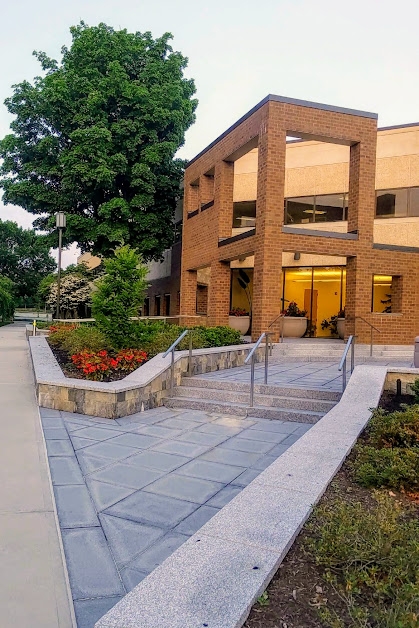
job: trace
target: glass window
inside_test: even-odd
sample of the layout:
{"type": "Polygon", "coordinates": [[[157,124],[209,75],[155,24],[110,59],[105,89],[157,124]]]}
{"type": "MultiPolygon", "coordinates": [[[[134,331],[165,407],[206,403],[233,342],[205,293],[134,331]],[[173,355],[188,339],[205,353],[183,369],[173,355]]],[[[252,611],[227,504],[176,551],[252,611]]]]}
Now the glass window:
{"type": "Polygon", "coordinates": [[[146,316],[150,316],[150,299],[148,296],[144,301],[144,306],[143,315],[146,316]]]}
{"type": "Polygon", "coordinates": [[[237,202],[233,204],[233,228],[254,228],[256,223],[256,201],[245,201],[243,202],[237,202]]]}
{"type": "Polygon", "coordinates": [[[344,220],[345,194],[332,194],[330,195],[316,196],[315,200],[316,206],[315,204],[314,222],[332,222],[344,220]]]}
{"type": "Polygon", "coordinates": [[[155,296],[155,316],[160,316],[161,314],[161,297],[159,296],[155,296]]]}
{"type": "Polygon", "coordinates": [[[407,216],[407,208],[408,188],[401,189],[385,190],[377,191],[376,202],[376,217],[382,218],[391,217],[400,217],[407,216]]]}
{"type": "Polygon", "coordinates": [[[410,190],[409,215],[412,216],[419,216],[419,188],[415,187],[417,188],[411,188],[410,190]]]}
{"type": "Polygon", "coordinates": [[[170,294],[165,294],[164,297],[164,313],[166,316],[170,316],[170,294]]]}
{"type": "Polygon", "coordinates": [[[292,198],[286,199],[285,206],[285,224],[302,224],[309,223],[314,221],[314,207],[315,209],[314,197],[299,197],[297,198],[292,198]]]}
{"type": "Polygon", "coordinates": [[[385,275],[373,275],[372,307],[372,312],[381,313],[391,313],[392,299],[392,289],[393,277],[385,275]]]}

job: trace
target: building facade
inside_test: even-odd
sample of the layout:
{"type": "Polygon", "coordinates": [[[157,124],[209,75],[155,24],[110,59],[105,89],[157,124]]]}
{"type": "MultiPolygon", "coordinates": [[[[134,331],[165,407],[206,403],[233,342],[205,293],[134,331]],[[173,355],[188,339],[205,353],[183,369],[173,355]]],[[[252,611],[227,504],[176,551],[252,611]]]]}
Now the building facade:
{"type": "MultiPolygon", "coordinates": [[[[307,311],[311,335],[330,335],[320,324],[344,308],[346,335],[356,333],[359,342],[368,342],[371,324],[380,330],[374,341],[383,344],[411,344],[419,329],[419,124],[377,130],[377,115],[369,113],[270,95],[261,102],[190,162],[185,172],[182,245],[180,272],[180,315],[185,318],[206,312],[209,325],[227,324],[231,307],[250,308],[247,295],[238,281],[240,268],[247,274],[252,304],[252,336],[256,338],[270,327],[278,333],[279,325],[271,323],[291,300],[307,311]]],[[[178,285],[175,273],[168,284],[178,285]]]]}

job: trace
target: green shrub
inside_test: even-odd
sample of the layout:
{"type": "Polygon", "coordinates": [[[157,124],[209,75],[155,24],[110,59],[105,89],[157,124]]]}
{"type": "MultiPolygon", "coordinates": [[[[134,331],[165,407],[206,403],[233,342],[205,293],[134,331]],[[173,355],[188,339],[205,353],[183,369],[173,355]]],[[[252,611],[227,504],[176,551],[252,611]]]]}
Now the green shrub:
{"type": "Polygon", "coordinates": [[[48,340],[50,344],[57,347],[61,347],[65,339],[78,327],[74,324],[55,324],[50,326],[50,332],[48,340]]]}
{"type": "Polygon", "coordinates": [[[70,333],[65,336],[61,343],[61,348],[66,351],[71,355],[86,351],[97,352],[103,350],[109,350],[111,347],[109,342],[104,334],[96,326],[79,326],[70,333]]]}
{"type": "Polygon", "coordinates": [[[414,491],[419,489],[419,448],[385,448],[379,449],[370,446],[358,445],[356,449],[356,457],[353,464],[354,478],[360,485],[367,487],[386,487],[396,489],[404,489],[410,491],[414,491]]]}
{"type": "Polygon", "coordinates": [[[370,445],[378,448],[387,447],[419,447],[419,405],[404,406],[402,410],[388,413],[381,409],[375,410],[368,426],[368,440],[370,445]]]}
{"type": "Polygon", "coordinates": [[[146,277],[148,270],[135,250],[125,245],[115,251],[114,257],[103,261],[105,271],[105,275],[96,282],[97,289],[92,295],[92,313],[98,327],[108,338],[112,345],[116,348],[128,347],[133,324],[130,318],[138,315],[139,309],[142,305],[147,287],[146,277]]]}
{"type": "Polygon", "coordinates": [[[419,379],[416,379],[415,381],[410,387],[414,395],[414,402],[415,404],[419,404],[419,379]]]}
{"type": "Polygon", "coordinates": [[[419,608],[419,521],[398,502],[388,496],[376,493],[373,504],[344,501],[338,498],[325,502],[317,508],[307,528],[310,533],[305,546],[315,561],[325,569],[325,577],[333,586],[347,605],[351,621],[350,626],[390,628],[417,628],[419,608]]]}

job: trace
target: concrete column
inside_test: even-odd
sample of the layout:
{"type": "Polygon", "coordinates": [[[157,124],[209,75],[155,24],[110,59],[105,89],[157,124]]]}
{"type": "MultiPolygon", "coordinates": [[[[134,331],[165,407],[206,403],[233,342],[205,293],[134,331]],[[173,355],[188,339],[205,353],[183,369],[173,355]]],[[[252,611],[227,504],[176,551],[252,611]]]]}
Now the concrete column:
{"type": "Polygon", "coordinates": [[[228,325],[228,319],[230,303],[230,294],[231,274],[230,263],[215,261],[211,265],[211,276],[208,293],[208,326],[224,325],[228,325]]]}
{"type": "Polygon", "coordinates": [[[230,237],[232,234],[233,210],[234,167],[234,162],[220,161],[215,166],[214,189],[215,208],[218,218],[218,238],[230,237]]]}
{"type": "Polygon", "coordinates": [[[268,330],[268,325],[281,313],[282,271],[282,254],[281,237],[284,218],[285,153],[286,145],[286,134],[279,123],[275,124],[275,110],[269,109],[269,114],[261,126],[258,145],[258,167],[256,221],[255,252],[253,292],[252,333],[253,340],[257,339],[261,333],[268,330]]]}

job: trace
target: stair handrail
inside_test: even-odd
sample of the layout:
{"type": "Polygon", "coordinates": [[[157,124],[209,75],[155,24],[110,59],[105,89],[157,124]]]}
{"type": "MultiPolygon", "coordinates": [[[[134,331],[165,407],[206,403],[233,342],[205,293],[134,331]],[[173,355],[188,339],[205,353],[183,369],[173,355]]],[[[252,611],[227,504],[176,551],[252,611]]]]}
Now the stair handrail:
{"type": "Polygon", "coordinates": [[[269,337],[272,335],[272,332],[263,332],[258,339],[249,354],[246,358],[244,362],[246,365],[251,360],[251,369],[250,392],[250,407],[253,407],[254,403],[254,395],[255,373],[255,365],[256,351],[259,347],[263,339],[265,339],[265,356],[264,379],[264,384],[266,385],[268,381],[269,348],[270,349],[269,337]]]}
{"type": "Polygon", "coordinates": [[[355,335],[350,335],[346,344],[339,366],[337,371],[342,371],[342,392],[344,392],[346,388],[347,382],[347,356],[350,348],[351,350],[351,375],[354,368],[354,359],[355,339],[355,335]]]}
{"type": "Polygon", "coordinates": [[[367,324],[370,328],[370,357],[372,357],[373,353],[373,332],[374,330],[378,332],[378,333],[382,333],[382,331],[377,328],[364,318],[360,316],[355,316],[355,320],[361,320],[367,324]]]}
{"type": "MultiPolygon", "coordinates": [[[[171,367],[170,390],[170,394],[173,395],[174,385],[174,354],[175,350],[178,345],[189,332],[191,330],[185,329],[166,351],[163,355],[163,358],[166,358],[171,352],[171,367]]],[[[192,335],[190,335],[189,350],[188,367],[188,371],[191,375],[192,365],[191,359],[192,357],[192,335]]]]}
{"type": "MultiPolygon", "coordinates": [[[[286,316],[285,315],[282,311],[268,326],[268,329],[270,329],[274,323],[280,319],[281,317],[282,319],[286,316]]],[[[280,331],[280,342],[283,343],[283,338],[284,338],[283,334],[284,326],[283,321],[281,322],[280,331]]]]}

